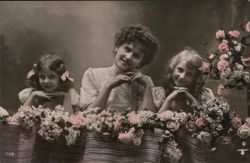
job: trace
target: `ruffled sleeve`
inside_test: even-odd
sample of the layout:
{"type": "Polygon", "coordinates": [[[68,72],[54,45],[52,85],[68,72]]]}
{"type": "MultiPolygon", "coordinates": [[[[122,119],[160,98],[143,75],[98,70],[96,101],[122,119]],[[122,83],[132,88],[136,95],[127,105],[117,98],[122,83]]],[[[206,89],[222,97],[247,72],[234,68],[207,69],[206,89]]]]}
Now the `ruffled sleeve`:
{"type": "Polygon", "coordinates": [[[21,103],[24,104],[30,95],[33,90],[34,92],[34,88],[27,88],[23,89],[23,90],[19,92],[18,96],[21,103]]]}
{"type": "Polygon", "coordinates": [[[94,83],[99,81],[95,81],[94,76],[93,70],[94,69],[90,68],[84,73],[82,80],[80,92],[80,106],[82,109],[86,109],[97,97],[99,93],[99,91],[96,85],[94,83]]]}
{"type": "Polygon", "coordinates": [[[71,99],[71,104],[74,106],[79,106],[79,95],[75,89],[71,88],[69,91],[69,92],[71,99]]]}
{"type": "Polygon", "coordinates": [[[164,102],[166,98],[166,92],[164,88],[162,87],[153,87],[152,89],[153,101],[155,106],[158,111],[164,102]]]}

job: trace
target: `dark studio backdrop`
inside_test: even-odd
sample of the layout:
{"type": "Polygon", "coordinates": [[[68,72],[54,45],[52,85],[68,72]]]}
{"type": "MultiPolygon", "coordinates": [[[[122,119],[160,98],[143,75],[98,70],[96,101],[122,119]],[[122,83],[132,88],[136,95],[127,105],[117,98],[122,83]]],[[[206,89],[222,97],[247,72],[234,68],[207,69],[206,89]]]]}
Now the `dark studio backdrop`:
{"type": "MultiPolygon", "coordinates": [[[[0,2],[0,105],[9,110],[10,113],[15,112],[20,104],[17,96],[19,91],[26,87],[24,83],[28,71],[32,68],[33,63],[45,52],[58,54],[66,61],[68,69],[75,79],[75,88],[79,92],[82,75],[88,67],[99,67],[110,66],[113,62],[113,56],[112,52],[113,48],[114,35],[122,26],[132,24],[140,23],[150,28],[160,42],[160,48],[153,62],[143,69],[144,73],[150,75],[156,85],[161,85],[162,75],[164,71],[164,66],[169,58],[173,56],[185,46],[190,46],[197,50],[204,57],[208,54],[206,47],[210,49],[215,49],[217,44],[215,37],[215,32],[219,29],[239,29],[241,25],[250,19],[250,0],[168,0],[166,1],[79,1],[73,2],[67,1],[55,2],[0,2]]],[[[234,91],[230,97],[230,103],[237,111],[241,115],[246,116],[247,112],[247,107],[246,90],[241,91],[234,91]]],[[[208,86],[212,86],[215,90],[214,83],[209,82],[208,86]]]]}

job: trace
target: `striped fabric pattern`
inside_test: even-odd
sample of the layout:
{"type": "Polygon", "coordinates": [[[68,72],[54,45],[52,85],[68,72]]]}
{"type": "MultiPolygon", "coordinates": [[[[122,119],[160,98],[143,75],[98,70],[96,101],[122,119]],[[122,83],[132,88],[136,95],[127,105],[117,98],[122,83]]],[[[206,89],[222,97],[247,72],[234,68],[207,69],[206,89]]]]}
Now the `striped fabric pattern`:
{"type": "Polygon", "coordinates": [[[0,124],[0,162],[3,163],[17,163],[15,162],[22,163],[27,163],[31,162],[32,155],[33,153],[35,136],[35,132],[32,130],[28,131],[23,129],[20,125],[13,125],[9,124],[9,125],[0,124]]]}
{"type": "Polygon", "coordinates": [[[87,134],[87,136],[86,141],[87,141],[85,153],[84,158],[84,163],[95,163],[93,162],[102,163],[110,163],[114,162],[125,163],[155,163],[159,162],[160,158],[159,142],[162,136],[158,133],[152,133],[148,131],[146,131],[143,137],[142,142],[140,146],[121,144],[123,143],[111,139],[102,135],[99,135],[99,133],[91,132],[87,134]]]}

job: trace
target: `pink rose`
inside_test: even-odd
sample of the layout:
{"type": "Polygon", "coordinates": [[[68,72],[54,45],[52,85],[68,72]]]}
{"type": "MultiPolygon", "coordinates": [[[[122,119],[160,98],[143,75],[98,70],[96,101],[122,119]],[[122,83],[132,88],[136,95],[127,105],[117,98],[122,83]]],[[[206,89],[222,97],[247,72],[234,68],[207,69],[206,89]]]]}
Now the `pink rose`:
{"type": "Polygon", "coordinates": [[[192,133],[194,133],[198,131],[198,130],[197,126],[196,126],[194,121],[189,121],[186,125],[187,130],[192,133]]]}
{"type": "Polygon", "coordinates": [[[118,140],[119,140],[123,143],[125,144],[129,144],[133,142],[133,134],[130,132],[126,132],[128,133],[119,133],[118,140]]]}
{"type": "Polygon", "coordinates": [[[231,31],[227,32],[230,33],[228,34],[232,36],[231,37],[235,38],[239,38],[240,34],[240,32],[236,30],[231,31]]]}
{"type": "Polygon", "coordinates": [[[250,67],[250,55],[246,56],[241,56],[241,60],[244,66],[249,67],[250,67]]]}
{"type": "Polygon", "coordinates": [[[238,116],[234,117],[231,121],[231,125],[232,123],[233,128],[237,129],[242,125],[242,121],[240,117],[238,116]]]}
{"type": "Polygon", "coordinates": [[[221,52],[228,52],[229,50],[228,44],[224,43],[220,43],[218,46],[218,48],[220,51],[221,52]]]}
{"type": "Polygon", "coordinates": [[[217,64],[217,68],[220,72],[221,71],[229,66],[229,62],[225,60],[220,60],[217,64]]]}
{"type": "Polygon", "coordinates": [[[163,112],[160,114],[160,120],[163,121],[172,120],[174,116],[174,113],[172,111],[168,110],[163,112]]]}
{"type": "Polygon", "coordinates": [[[181,125],[177,122],[179,121],[169,121],[166,123],[166,127],[171,131],[174,132],[178,130],[180,126],[181,125]]]}
{"type": "Polygon", "coordinates": [[[85,127],[87,124],[85,121],[84,117],[80,116],[81,115],[77,115],[71,114],[73,115],[70,115],[68,120],[72,123],[74,128],[78,128],[85,127]]]}
{"type": "Polygon", "coordinates": [[[250,32],[250,21],[247,22],[245,28],[246,26],[246,31],[249,32],[250,32]]]}
{"type": "Polygon", "coordinates": [[[118,115],[115,116],[115,121],[113,123],[114,127],[114,131],[115,129],[116,131],[120,129],[122,124],[122,118],[123,120],[122,116],[118,115]]]}
{"type": "Polygon", "coordinates": [[[208,73],[210,72],[210,64],[206,62],[203,62],[202,67],[203,72],[208,73]]]}
{"type": "Polygon", "coordinates": [[[128,122],[133,125],[137,125],[141,124],[141,120],[139,116],[140,115],[138,115],[133,112],[131,114],[130,112],[127,116],[128,118],[128,122]]]}
{"type": "Polygon", "coordinates": [[[216,38],[219,39],[225,38],[225,34],[224,30],[218,30],[216,33],[216,38]]]}
{"type": "Polygon", "coordinates": [[[229,92],[223,85],[219,85],[217,89],[217,94],[223,96],[228,96],[229,92]]]}
{"type": "Polygon", "coordinates": [[[201,127],[205,126],[205,123],[203,118],[198,118],[195,123],[198,128],[203,128],[201,127]]]}

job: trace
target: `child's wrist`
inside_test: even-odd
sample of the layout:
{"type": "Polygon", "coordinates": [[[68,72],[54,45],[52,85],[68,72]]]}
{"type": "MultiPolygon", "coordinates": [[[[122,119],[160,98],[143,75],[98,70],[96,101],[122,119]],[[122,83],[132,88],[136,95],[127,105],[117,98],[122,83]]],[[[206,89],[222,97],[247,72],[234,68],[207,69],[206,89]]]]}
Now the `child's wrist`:
{"type": "Polygon", "coordinates": [[[102,90],[106,91],[110,91],[109,92],[113,89],[112,85],[108,85],[104,86],[102,90]]]}

